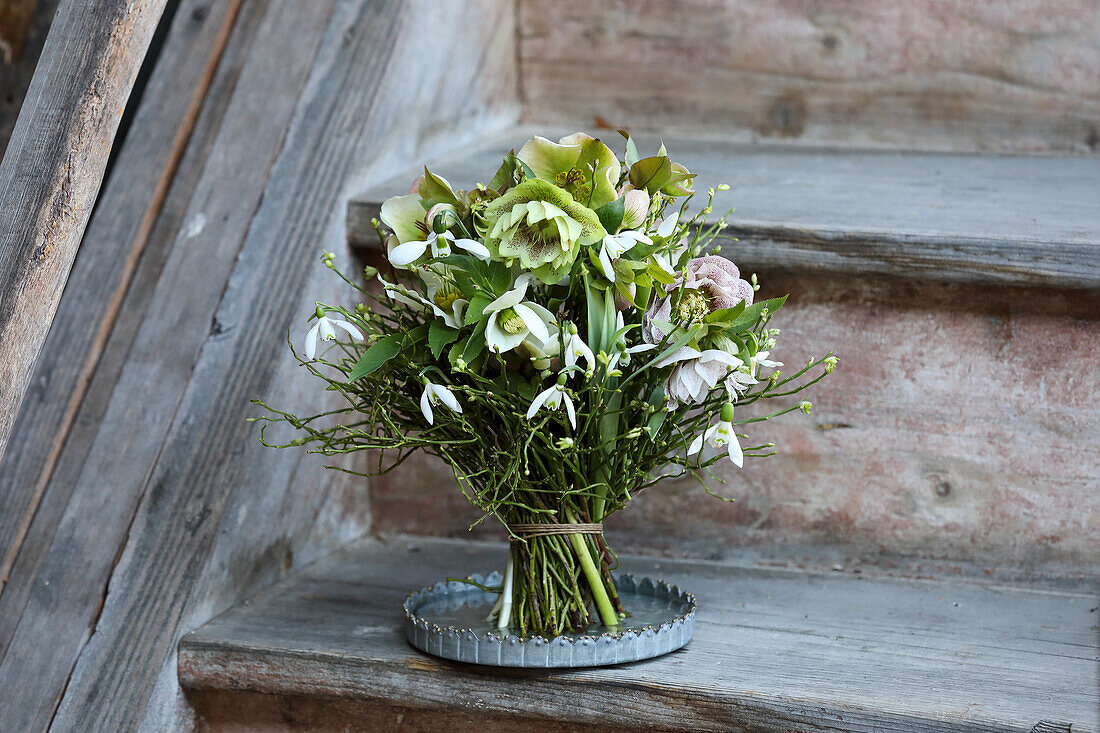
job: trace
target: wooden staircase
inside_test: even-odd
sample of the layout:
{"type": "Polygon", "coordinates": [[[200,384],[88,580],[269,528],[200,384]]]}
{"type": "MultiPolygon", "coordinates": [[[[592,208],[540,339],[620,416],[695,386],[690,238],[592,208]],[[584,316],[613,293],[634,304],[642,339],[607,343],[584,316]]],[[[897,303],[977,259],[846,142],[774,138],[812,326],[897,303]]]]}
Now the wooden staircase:
{"type": "MultiPolygon", "coordinates": [[[[26,378],[0,383],[5,401],[23,397],[21,413],[0,416],[0,444],[15,420],[0,464],[0,731],[654,730],[1100,732],[1100,13],[1089,4],[1019,1],[979,7],[968,0],[860,4],[677,0],[663,3],[592,3],[590,0],[65,1],[0,174],[0,274],[47,270],[56,295],[72,266],[49,333],[49,299],[31,299],[38,364],[26,343],[0,343],[26,378]],[[718,489],[737,501],[710,500],[691,481],[668,482],[639,497],[607,530],[627,569],[661,575],[696,590],[700,603],[697,640],[668,658],[613,669],[544,673],[463,667],[424,657],[399,636],[401,599],[413,588],[501,564],[502,536],[488,524],[467,532],[473,516],[447,473],[427,460],[369,482],[325,470],[316,456],[263,450],[246,420],[251,398],[286,398],[290,408],[316,406],[317,392],[286,357],[283,341],[317,299],[349,297],[315,261],[323,248],[350,271],[379,257],[370,221],[387,196],[405,192],[421,163],[464,187],[496,170],[497,158],[532,134],[564,134],[581,128],[615,141],[626,127],[651,149],[660,135],[704,187],[728,182],[735,208],[725,252],[777,293],[792,292],[786,361],[838,346],[842,366],[812,399],[814,416],[775,430],[784,453],[747,467],[718,489]],[[53,206],[55,190],[19,188],[51,164],[42,183],[73,196],[66,139],[50,143],[48,124],[80,137],[85,86],[126,49],[125,80],[95,112],[100,125],[75,197],[53,206]],[[160,8],[159,51],[143,63],[148,83],[127,114],[110,169],[105,154],[160,8]],[[64,49],[82,47],[95,20],[96,68],[72,67],[64,49]],[[142,23],[136,30],[113,25],[116,17],[142,23]]],[[[24,281],[12,276],[0,302],[24,281]]]]}

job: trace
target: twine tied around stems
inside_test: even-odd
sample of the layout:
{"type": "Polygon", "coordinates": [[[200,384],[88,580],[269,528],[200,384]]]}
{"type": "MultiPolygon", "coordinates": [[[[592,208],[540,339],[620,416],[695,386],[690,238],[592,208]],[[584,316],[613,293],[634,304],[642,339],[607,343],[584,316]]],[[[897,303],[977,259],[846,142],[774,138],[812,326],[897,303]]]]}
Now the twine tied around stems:
{"type": "Polygon", "coordinates": [[[546,536],[580,534],[603,535],[603,523],[584,523],[566,524],[546,523],[524,524],[506,524],[511,535],[509,540],[514,541],[546,536]]]}

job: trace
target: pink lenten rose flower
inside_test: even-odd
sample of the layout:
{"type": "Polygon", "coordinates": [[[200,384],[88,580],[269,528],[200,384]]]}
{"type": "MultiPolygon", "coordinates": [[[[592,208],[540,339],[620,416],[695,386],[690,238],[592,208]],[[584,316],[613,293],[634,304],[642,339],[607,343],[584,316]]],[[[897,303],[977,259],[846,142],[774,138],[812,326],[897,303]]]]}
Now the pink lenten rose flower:
{"type": "Polygon", "coordinates": [[[654,301],[644,319],[643,328],[643,340],[648,343],[656,344],[661,342],[665,334],[654,322],[663,321],[685,326],[701,322],[706,315],[717,310],[731,308],[744,301],[746,306],[751,305],[753,298],[753,287],[740,277],[738,268],[730,261],[717,255],[710,255],[690,260],[684,270],[668,288],[668,295],[654,301]],[[679,294],[681,284],[684,288],[682,298],[679,294]],[[677,301],[674,309],[673,300],[677,301]]]}

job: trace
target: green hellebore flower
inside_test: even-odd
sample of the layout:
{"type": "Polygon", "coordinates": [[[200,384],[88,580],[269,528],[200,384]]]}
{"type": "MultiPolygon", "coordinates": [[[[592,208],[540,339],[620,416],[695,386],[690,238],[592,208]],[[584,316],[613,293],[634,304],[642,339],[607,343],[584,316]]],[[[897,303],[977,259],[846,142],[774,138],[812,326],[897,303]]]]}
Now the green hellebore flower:
{"type": "Polygon", "coordinates": [[[522,183],[488,204],[485,210],[485,216],[489,224],[490,246],[495,246],[501,259],[518,258],[522,266],[546,284],[556,283],[569,271],[579,253],[580,247],[601,241],[606,234],[596,214],[590,209],[578,203],[565,191],[540,179],[532,179],[522,183]]]}
{"type": "Polygon", "coordinates": [[[592,209],[596,209],[617,198],[616,188],[621,170],[619,161],[609,147],[599,140],[584,133],[579,132],[562,138],[556,143],[539,136],[532,138],[521,148],[516,157],[528,166],[538,178],[551,182],[571,195],[574,200],[592,209]]]}

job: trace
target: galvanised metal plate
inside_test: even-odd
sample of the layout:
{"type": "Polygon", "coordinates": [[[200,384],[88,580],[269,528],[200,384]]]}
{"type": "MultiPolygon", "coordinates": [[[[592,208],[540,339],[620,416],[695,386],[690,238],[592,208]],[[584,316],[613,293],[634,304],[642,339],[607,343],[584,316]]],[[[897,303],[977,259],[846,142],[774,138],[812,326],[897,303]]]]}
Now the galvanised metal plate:
{"type": "MultiPolygon", "coordinates": [[[[583,634],[569,634],[548,639],[542,636],[521,637],[497,629],[486,620],[496,599],[496,594],[460,581],[441,581],[408,596],[404,603],[406,637],[411,645],[430,654],[455,661],[494,666],[534,668],[571,668],[619,664],[657,657],[685,646],[692,639],[696,602],[694,596],[664,581],[623,574],[615,577],[616,588],[624,607],[630,615],[614,631],[602,625],[593,625],[583,634]]],[[[487,576],[471,575],[469,580],[487,587],[499,586],[503,579],[498,571],[487,576]]]]}

